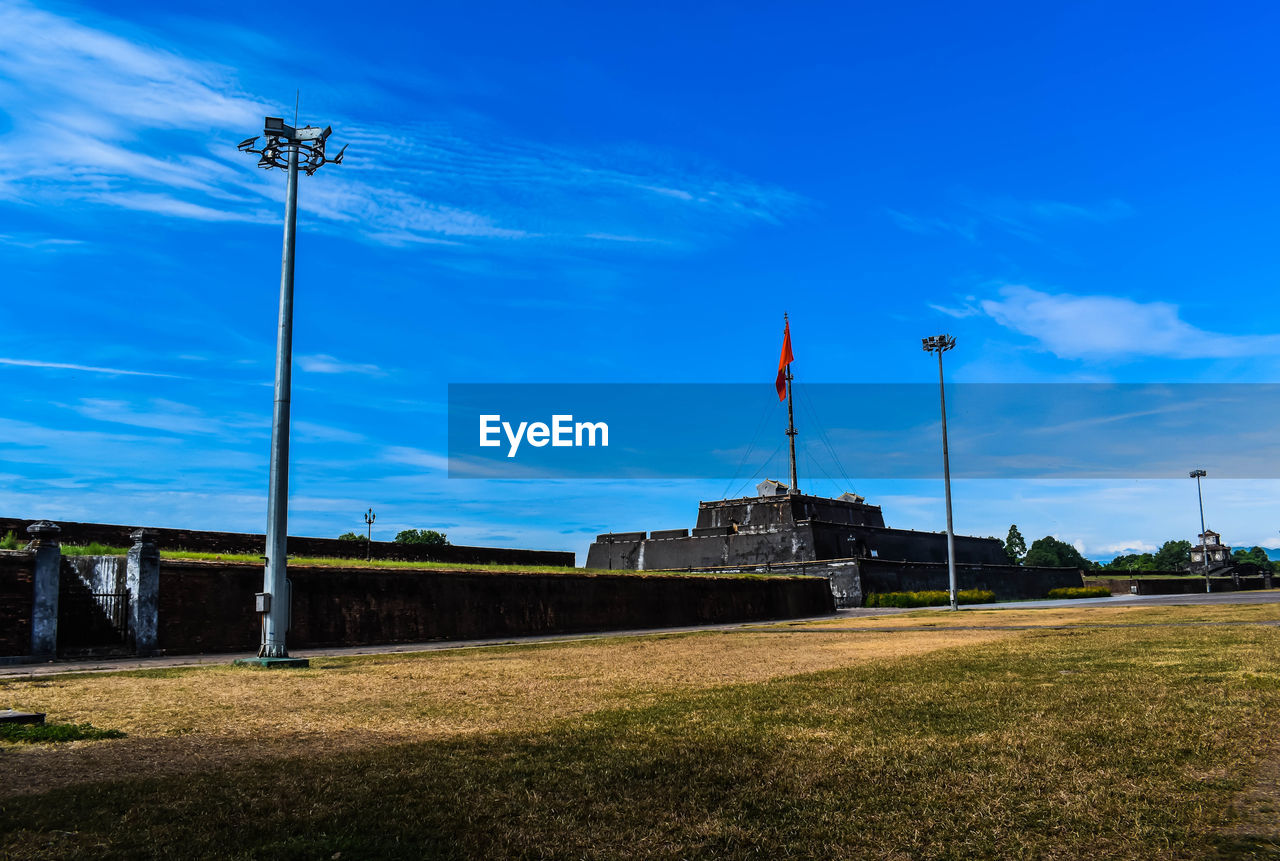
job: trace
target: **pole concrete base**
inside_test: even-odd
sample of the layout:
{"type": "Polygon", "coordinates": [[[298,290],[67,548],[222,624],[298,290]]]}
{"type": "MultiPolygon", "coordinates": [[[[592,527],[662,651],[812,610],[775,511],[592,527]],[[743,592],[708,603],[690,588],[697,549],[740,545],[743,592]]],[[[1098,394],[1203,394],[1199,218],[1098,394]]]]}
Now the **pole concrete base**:
{"type": "Polygon", "coordinates": [[[233,666],[246,666],[270,669],[277,668],[304,668],[309,667],[309,659],[293,657],[256,657],[254,658],[237,659],[233,661],[233,666]]]}

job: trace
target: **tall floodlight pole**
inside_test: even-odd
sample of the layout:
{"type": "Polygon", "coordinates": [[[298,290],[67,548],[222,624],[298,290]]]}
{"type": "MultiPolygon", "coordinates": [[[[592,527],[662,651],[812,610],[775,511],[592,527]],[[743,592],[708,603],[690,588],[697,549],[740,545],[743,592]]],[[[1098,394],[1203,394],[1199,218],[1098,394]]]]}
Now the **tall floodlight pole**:
{"type": "Polygon", "coordinates": [[[947,547],[950,605],[952,610],[958,610],[957,578],[955,563],[953,520],[949,470],[949,456],[942,354],[955,347],[955,337],[943,334],[922,339],[922,344],[924,351],[938,354],[942,428],[944,477],[944,487],[946,510],[947,547]]]}
{"type": "Polygon", "coordinates": [[[369,508],[364,517],[368,529],[367,538],[367,553],[366,560],[371,562],[371,532],[372,526],[377,517],[372,508],[369,508]]]}
{"type": "Polygon", "coordinates": [[[1201,545],[1204,569],[1206,593],[1211,592],[1209,570],[1209,556],[1207,542],[1205,536],[1206,531],[1203,508],[1203,500],[1200,480],[1208,475],[1204,469],[1195,469],[1190,472],[1188,476],[1196,479],[1199,504],[1201,527],[1201,545]]]}
{"type": "Polygon", "coordinates": [[[267,117],[264,124],[265,143],[257,149],[258,135],[238,144],[239,151],[261,155],[257,165],[263,169],[282,168],[287,174],[284,232],[281,273],[268,498],[268,520],[266,537],[264,589],[257,597],[257,609],[262,618],[262,634],[258,658],[252,663],[306,665],[306,659],[289,659],[286,645],[291,595],[287,578],[287,531],[289,412],[291,383],[291,347],[298,173],[300,169],[309,176],[326,163],[341,164],[346,146],[332,159],[326,158],[325,147],[332,128],[290,127],[281,118],[267,117]]]}

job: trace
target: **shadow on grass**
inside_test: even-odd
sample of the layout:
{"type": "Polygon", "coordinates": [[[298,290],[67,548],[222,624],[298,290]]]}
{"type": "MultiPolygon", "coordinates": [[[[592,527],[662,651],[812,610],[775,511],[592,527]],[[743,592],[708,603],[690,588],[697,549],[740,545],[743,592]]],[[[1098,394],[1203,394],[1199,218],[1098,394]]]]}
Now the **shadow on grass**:
{"type": "Polygon", "coordinates": [[[1280,692],[1249,680],[1278,677],[1270,665],[1280,634],[1271,629],[1212,629],[1049,633],[917,658],[668,697],[653,706],[600,711],[540,733],[511,733],[396,746],[333,758],[272,761],[190,777],[89,785],[8,801],[0,815],[6,857],[349,858],[829,858],[1198,858],[1229,847],[1212,836],[1226,822],[1230,799],[1270,733],[1280,692]]]}

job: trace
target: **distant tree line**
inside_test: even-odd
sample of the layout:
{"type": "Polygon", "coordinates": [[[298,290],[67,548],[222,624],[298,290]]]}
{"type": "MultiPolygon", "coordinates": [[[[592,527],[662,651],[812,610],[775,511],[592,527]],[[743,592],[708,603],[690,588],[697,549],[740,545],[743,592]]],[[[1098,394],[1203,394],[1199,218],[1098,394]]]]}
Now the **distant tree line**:
{"type": "MultiPolygon", "coordinates": [[[[1191,542],[1184,540],[1170,540],[1165,542],[1153,553],[1129,554],[1118,556],[1104,565],[1085,558],[1074,546],[1050,536],[1038,539],[1028,547],[1018,527],[1014,523],[1002,543],[1010,564],[1032,566],[1059,567],[1075,567],[1087,570],[1120,571],[1136,572],[1186,570],[1190,564],[1191,542]]],[[[1263,548],[1255,546],[1248,550],[1238,549],[1233,552],[1233,560],[1238,563],[1251,563],[1280,572],[1280,561],[1272,562],[1263,548]]]]}
{"type": "MultiPolygon", "coordinates": [[[[406,529],[400,532],[395,537],[394,542],[402,544],[416,544],[442,546],[450,544],[445,533],[434,530],[406,529]]],[[[366,541],[368,536],[352,532],[348,532],[338,536],[338,540],[349,541],[366,541]]]]}

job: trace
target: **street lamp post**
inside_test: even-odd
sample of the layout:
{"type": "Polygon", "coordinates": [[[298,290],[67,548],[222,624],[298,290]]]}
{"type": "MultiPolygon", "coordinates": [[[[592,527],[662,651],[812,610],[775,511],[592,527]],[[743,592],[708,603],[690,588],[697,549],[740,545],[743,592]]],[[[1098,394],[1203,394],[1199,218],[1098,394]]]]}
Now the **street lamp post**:
{"type": "Polygon", "coordinates": [[[262,633],[258,659],[248,662],[263,665],[307,665],[307,660],[289,658],[285,641],[289,624],[290,592],[287,576],[287,522],[289,415],[291,380],[291,347],[298,173],[300,169],[309,176],[326,163],[341,164],[346,146],[332,158],[326,158],[325,146],[332,128],[290,127],[281,118],[267,117],[264,123],[265,142],[257,149],[258,136],[244,140],[237,146],[240,151],[261,155],[257,165],[263,169],[283,168],[287,175],[284,232],[281,273],[268,498],[268,518],[265,556],[264,591],[257,596],[257,610],[262,616],[262,633]]]}
{"type": "Polygon", "coordinates": [[[367,551],[366,560],[371,562],[371,532],[372,526],[377,517],[370,507],[364,517],[368,529],[367,538],[367,551]]]}
{"type": "Polygon", "coordinates": [[[943,334],[922,339],[922,344],[924,351],[938,354],[943,446],[944,487],[946,511],[947,548],[950,605],[952,610],[958,610],[957,579],[955,563],[954,538],[949,470],[949,457],[942,354],[955,347],[955,337],[943,334]]]}
{"type": "Polygon", "coordinates": [[[1190,472],[1188,476],[1196,479],[1201,525],[1201,545],[1204,569],[1206,593],[1211,592],[1209,572],[1209,555],[1207,543],[1205,536],[1206,531],[1203,507],[1203,500],[1200,480],[1208,475],[1204,469],[1195,469],[1190,472]]]}

